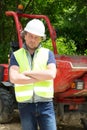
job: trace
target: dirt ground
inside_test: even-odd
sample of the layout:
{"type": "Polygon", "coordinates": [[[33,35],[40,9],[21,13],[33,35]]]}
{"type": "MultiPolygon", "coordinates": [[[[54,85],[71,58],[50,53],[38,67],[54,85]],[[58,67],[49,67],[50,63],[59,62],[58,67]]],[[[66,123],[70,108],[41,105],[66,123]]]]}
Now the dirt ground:
{"type": "MultiPolygon", "coordinates": [[[[21,127],[20,123],[18,122],[14,122],[10,124],[0,124],[0,130],[22,130],[21,127]]],[[[63,126],[59,126],[58,130],[85,130],[82,128],[77,127],[63,126]]]]}
{"type": "Polygon", "coordinates": [[[19,116],[17,111],[14,112],[14,117],[12,121],[11,122],[11,123],[4,124],[0,124],[0,130],[22,130],[21,127],[19,116]]]}
{"type": "MultiPolygon", "coordinates": [[[[19,116],[17,111],[16,113],[15,111],[14,118],[11,123],[5,124],[0,124],[0,130],[22,130],[21,127],[19,116]]],[[[70,126],[60,125],[62,126],[58,126],[58,130],[84,130],[83,127],[74,126],[70,126]]]]}

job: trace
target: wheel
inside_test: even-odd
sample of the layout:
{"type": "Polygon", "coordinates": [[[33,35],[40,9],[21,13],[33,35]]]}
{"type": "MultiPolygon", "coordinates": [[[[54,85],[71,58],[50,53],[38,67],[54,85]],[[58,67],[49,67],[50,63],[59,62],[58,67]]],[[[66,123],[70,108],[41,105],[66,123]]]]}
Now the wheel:
{"type": "Polygon", "coordinates": [[[14,96],[7,90],[3,88],[0,88],[0,123],[7,123],[11,121],[13,117],[12,117],[14,109],[14,96]]]}

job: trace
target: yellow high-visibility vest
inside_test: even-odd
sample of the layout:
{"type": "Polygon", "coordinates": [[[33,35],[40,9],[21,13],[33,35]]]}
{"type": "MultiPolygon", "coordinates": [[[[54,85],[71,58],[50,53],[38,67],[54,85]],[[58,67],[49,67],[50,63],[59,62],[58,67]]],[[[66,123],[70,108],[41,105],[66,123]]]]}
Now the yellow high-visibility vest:
{"type": "MultiPolygon", "coordinates": [[[[44,80],[46,81],[41,81],[36,83],[26,84],[15,84],[15,92],[16,98],[18,102],[25,102],[31,99],[33,95],[33,90],[35,93],[35,94],[41,97],[48,98],[52,98],[53,96],[53,80],[44,80]]],[[[35,52],[32,63],[32,70],[45,70],[47,66],[47,63],[49,54],[49,50],[45,48],[41,48],[43,47],[40,48],[35,52]]],[[[26,50],[23,48],[19,49],[18,51],[14,52],[14,55],[19,65],[20,69],[20,73],[26,70],[31,70],[31,56],[28,57],[30,58],[27,57],[26,50]]]]}

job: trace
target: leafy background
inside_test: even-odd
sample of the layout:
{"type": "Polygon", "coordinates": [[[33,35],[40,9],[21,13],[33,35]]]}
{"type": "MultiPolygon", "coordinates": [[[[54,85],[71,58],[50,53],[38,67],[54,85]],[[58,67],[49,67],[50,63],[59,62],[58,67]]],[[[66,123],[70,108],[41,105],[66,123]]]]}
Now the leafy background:
{"type": "MultiPolygon", "coordinates": [[[[24,13],[33,14],[40,14],[47,15],[49,18],[51,22],[57,33],[57,41],[56,39],[57,49],[59,54],[72,55],[87,55],[87,0],[45,0],[44,1],[40,0],[19,0],[15,1],[9,0],[0,0],[0,63],[7,63],[8,61],[8,56],[10,49],[10,45],[11,41],[13,41],[17,40],[16,31],[14,28],[15,28],[15,25],[13,19],[5,15],[5,11],[17,11],[17,8],[18,4],[23,4],[24,8],[24,13]]],[[[49,35],[47,30],[47,40],[41,44],[43,44],[43,46],[48,47],[52,50],[52,44],[49,35]]]]}

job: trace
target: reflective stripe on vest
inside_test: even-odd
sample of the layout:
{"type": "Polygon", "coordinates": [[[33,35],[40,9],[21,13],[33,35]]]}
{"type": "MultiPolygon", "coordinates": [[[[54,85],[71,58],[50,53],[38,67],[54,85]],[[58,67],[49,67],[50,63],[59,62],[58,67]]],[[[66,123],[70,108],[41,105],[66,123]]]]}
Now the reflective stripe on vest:
{"type": "MultiPolygon", "coordinates": [[[[33,95],[33,90],[36,94],[36,95],[46,98],[52,98],[53,96],[53,80],[44,80],[46,81],[36,82],[38,83],[26,84],[15,84],[15,90],[16,98],[18,102],[24,102],[30,99],[31,99],[31,98],[33,95]]],[[[35,52],[32,64],[33,67],[32,70],[45,70],[46,68],[49,54],[49,50],[44,48],[40,48],[36,51],[38,52],[35,52]]],[[[28,57],[27,59],[26,50],[23,48],[19,49],[18,51],[14,52],[15,57],[19,65],[20,69],[20,73],[26,70],[31,70],[31,67],[29,61],[31,61],[31,55],[28,60],[28,57]]]]}

